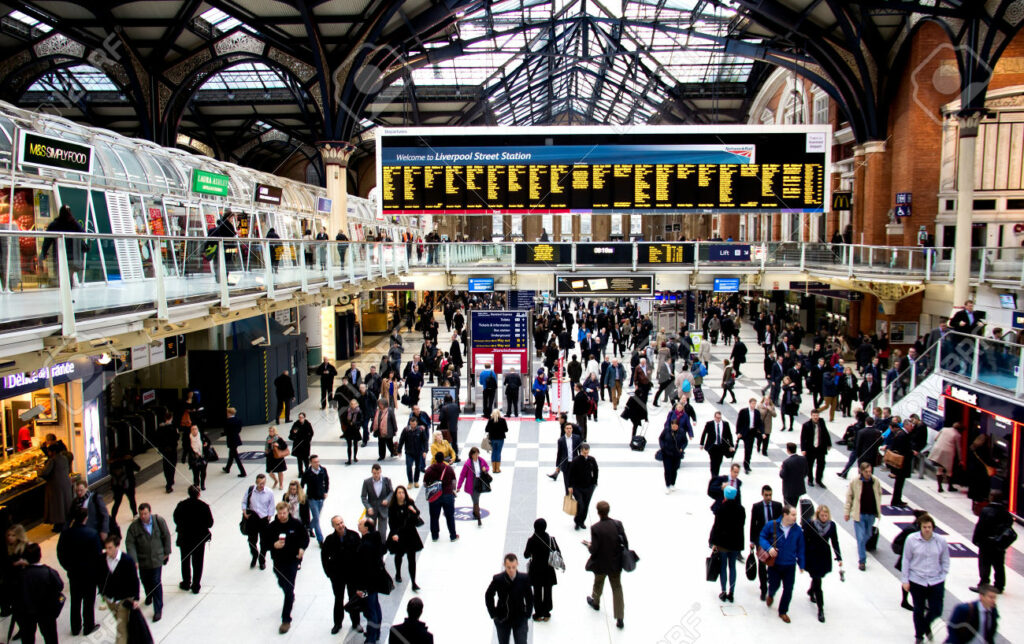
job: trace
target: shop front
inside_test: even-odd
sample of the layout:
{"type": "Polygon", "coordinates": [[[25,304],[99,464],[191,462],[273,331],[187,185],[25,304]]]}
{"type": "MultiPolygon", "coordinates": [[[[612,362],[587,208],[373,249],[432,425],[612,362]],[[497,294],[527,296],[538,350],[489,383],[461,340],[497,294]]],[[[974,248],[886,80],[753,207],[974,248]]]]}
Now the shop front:
{"type": "Polygon", "coordinates": [[[969,454],[967,447],[981,433],[990,434],[993,452],[992,456],[995,472],[991,479],[992,490],[1001,491],[1010,511],[1020,517],[1024,508],[1019,506],[1023,491],[1021,478],[1022,462],[1021,443],[1024,430],[1024,405],[1007,397],[1001,397],[954,382],[945,380],[942,387],[945,424],[950,425],[954,422],[960,422],[962,426],[968,428],[963,442],[961,454],[969,454]]]}
{"type": "Polygon", "coordinates": [[[42,517],[44,482],[37,474],[46,461],[42,448],[49,435],[64,443],[73,456],[71,471],[74,478],[95,485],[107,475],[106,452],[104,432],[103,373],[90,358],[82,358],[53,365],[32,372],[4,376],[0,388],[0,438],[4,452],[0,456],[0,508],[13,522],[32,522],[42,517]]]}

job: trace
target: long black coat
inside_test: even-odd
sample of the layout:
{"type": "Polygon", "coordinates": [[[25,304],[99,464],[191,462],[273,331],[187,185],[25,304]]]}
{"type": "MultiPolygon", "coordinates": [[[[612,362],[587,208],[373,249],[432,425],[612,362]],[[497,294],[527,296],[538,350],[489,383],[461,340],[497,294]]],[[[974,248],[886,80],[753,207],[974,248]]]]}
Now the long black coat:
{"type": "Polygon", "coordinates": [[[524,557],[530,560],[528,572],[533,585],[552,586],[557,584],[557,577],[555,569],[548,564],[548,559],[552,549],[561,551],[554,538],[547,534],[540,536],[534,533],[527,541],[524,553],[524,557]]]}
{"type": "Polygon", "coordinates": [[[291,452],[293,456],[309,458],[311,445],[314,433],[311,423],[307,420],[303,421],[296,421],[290,429],[289,438],[292,442],[292,447],[291,452]]]}
{"type": "Polygon", "coordinates": [[[823,577],[832,571],[832,555],[834,550],[837,560],[842,560],[841,553],[837,536],[836,524],[832,521],[824,536],[819,534],[810,522],[804,522],[802,526],[804,534],[805,548],[805,570],[812,577],[823,577]]]}
{"type": "Polygon", "coordinates": [[[174,510],[173,517],[177,538],[176,544],[181,550],[188,552],[206,542],[211,538],[210,530],[215,523],[209,505],[200,499],[187,498],[179,503],[174,510]]]}
{"type": "Polygon", "coordinates": [[[387,545],[388,551],[394,554],[405,554],[418,552],[423,549],[423,544],[417,530],[417,519],[421,516],[416,505],[411,499],[407,499],[407,504],[401,505],[394,503],[389,507],[388,520],[389,531],[387,545]],[[396,535],[398,540],[393,540],[396,535]],[[414,514],[413,509],[417,510],[414,514]]]}
{"type": "Polygon", "coordinates": [[[711,546],[716,546],[721,550],[741,552],[745,545],[745,538],[744,529],[746,517],[746,512],[741,503],[736,499],[724,501],[717,510],[709,541],[711,546]]]}

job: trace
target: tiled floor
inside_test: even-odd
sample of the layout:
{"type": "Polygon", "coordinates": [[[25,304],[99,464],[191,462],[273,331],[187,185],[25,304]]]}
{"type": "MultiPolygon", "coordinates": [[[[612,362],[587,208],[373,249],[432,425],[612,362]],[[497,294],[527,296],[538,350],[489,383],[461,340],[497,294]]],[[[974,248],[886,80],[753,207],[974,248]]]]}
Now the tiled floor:
{"type": "MultiPolygon", "coordinates": [[[[488,515],[482,528],[469,521],[459,522],[460,541],[431,543],[424,527],[425,550],[420,554],[418,576],[427,622],[438,643],[496,641],[482,601],[490,576],[500,571],[504,552],[521,553],[535,517],[545,517],[562,548],[568,569],[555,586],[553,620],[530,625],[531,641],[661,643],[735,641],[781,642],[824,637],[833,642],[910,642],[914,634],[910,614],[899,607],[900,593],[889,542],[901,529],[887,516],[880,522],[882,540],[865,573],[857,571],[852,525],[840,522],[839,538],[847,565],[846,582],[833,572],[824,582],[827,623],[819,624],[804,592],[810,580],[798,575],[789,626],[758,600],[758,585],[741,577],[733,605],[718,602],[718,584],[705,583],[703,570],[712,519],[707,496],[707,459],[694,445],[688,449],[675,495],[665,496],[661,466],[654,459],[655,444],[640,453],[628,450],[629,425],[604,401],[589,429],[592,454],[600,464],[600,483],[593,501],[608,500],[613,518],[621,520],[641,560],[636,571],[623,576],[626,607],[625,630],[615,629],[608,589],[599,614],[585,604],[593,579],[583,568],[588,555],[580,542],[586,533],[573,531],[571,518],[561,512],[563,483],[549,481],[558,430],[555,422],[513,421],[493,493],[483,498],[488,515]]],[[[246,542],[236,529],[242,497],[253,476],[245,480],[221,473],[214,463],[203,498],[212,505],[216,521],[200,595],[179,591],[178,552],[164,571],[165,619],[151,628],[158,641],[172,643],[229,640],[303,642],[330,638],[332,595],[314,544],[298,577],[293,629],[285,636],[276,635],[282,596],[270,571],[249,570],[246,542]]],[[[323,526],[328,530],[330,515],[341,514],[351,526],[360,515],[359,489],[377,455],[374,443],[362,452],[358,465],[344,466],[345,448],[335,414],[318,410],[316,391],[300,409],[308,413],[316,431],[314,447],[331,474],[331,492],[324,509],[323,526]]],[[[936,494],[933,479],[909,483],[906,497],[914,505],[933,511],[950,541],[969,545],[973,523],[968,500],[961,494],[936,494]]],[[[1021,551],[1017,545],[1008,556],[1008,592],[1000,598],[1000,630],[1005,641],[1024,640],[1021,551]]],[[[766,482],[779,489],[778,467],[785,443],[798,434],[775,431],[768,457],[755,455],[752,475],[743,476],[747,511],[766,482]]],[[[809,497],[840,515],[847,484],[833,474],[846,460],[845,449],[831,451],[825,489],[812,488],[809,497]]],[[[972,598],[966,587],[977,581],[976,558],[953,558],[945,614],[951,611],[953,601],[972,598]]],[[[169,496],[156,479],[142,485],[139,496],[169,520],[175,504],[183,497],[188,472],[180,465],[180,483],[169,496]]],[[[383,602],[385,622],[401,621],[406,601],[414,596],[407,579],[383,602]]],[[[484,420],[466,417],[459,428],[463,446],[478,445],[483,435],[484,420]]],[[[709,391],[708,402],[697,405],[698,431],[718,407],[732,423],[735,409],[715,405],[718,395],[709,391]]],[[[406,482],[403,461],[387,460],[383,472],[397,484],[406,482]]],[[[256,426],[245,429],[246,450],[259,450],[266,427],[256,426]]],[[[741,404],[760,386],[761,380],[743,376],[736,391],[741,404]]],[[[649,437],[654,444],[668,410],[663,406],[654,411],[649,437]]],[[[750,340],[752,362],[745,371],[751,375],[760,373],[760,352],[750,340]]],[[[53,566],[56,538],[44,542],[45,559],[53,566]]],[[[346,630],[330,641],[362,642],[362,637],[346,630]]],[[[849,421],[838,419],[828,426],[837,438],[849,421]]],[[[66,610],[60,624],[61,638],[70,641],[66,610]]],[[[712,351],[719,365],[730,349],[719,345],[712,351]]],[[[364,371],[378,360],[375,355],[359,362],[364,371]]],[[[706,382],[721,381],[717,365],[706,382]]],[[[470,506],[468,497],[459,495],[456,507],[470,506]]],[[[259,461],[250,461],[249,475],[259,471],[259,461]]],[[[409,338],[407,354],[420,344],[409,338]]],[[[127,510],[122,509],[121,524],[127,524],[127,510]]],[[[425,509],[421,487],[418,502],[425,509]]],[[[293,463],[288,478],[297,474],[293,463]]]]}

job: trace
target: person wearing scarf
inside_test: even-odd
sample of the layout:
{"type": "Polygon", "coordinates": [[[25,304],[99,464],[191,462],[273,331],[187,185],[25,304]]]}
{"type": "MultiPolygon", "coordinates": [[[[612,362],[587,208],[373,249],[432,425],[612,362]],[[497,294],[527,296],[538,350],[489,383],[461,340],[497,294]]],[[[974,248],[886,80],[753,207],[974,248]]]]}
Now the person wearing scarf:
{"type": "Polygon", "coordinates": [[[804,522],[806,571],[811,578],[811,585],[808,591],[808,596],[818,607],[818,621],[824,623],[822,580],[832,569],[832,555],[834,550],[836,560],[842,565],[842,557],[839,545],[835,523],[831,519],[830,509],[825,505],[819,505],[812,519],[804,522]]]}

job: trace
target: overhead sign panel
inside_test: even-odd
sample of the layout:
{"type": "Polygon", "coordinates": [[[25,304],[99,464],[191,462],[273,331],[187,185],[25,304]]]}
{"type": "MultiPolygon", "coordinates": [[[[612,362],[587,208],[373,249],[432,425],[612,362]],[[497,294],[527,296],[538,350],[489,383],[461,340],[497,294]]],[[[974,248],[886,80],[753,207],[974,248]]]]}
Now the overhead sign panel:
{"type": "Polygon", "coordinates": [[[44,136],[22,129],[19,139],[19,161],[21,165],[40,166],[63,169],[85,174],[92,174],[93,154],[93,147],[89,145],[69,142],[64,140],[44,136]]]}
{"type": "Polygon", "coordinates": [[[473,293],[485,293],[494,291],[494,278],[468,278],[468,292],[473,293]]]}
{"type": "Polygon", "coordinates": [[[283,192],[282,188],[263,184],[256,184],[254,198],[257,203],[279,206],[282,201],[283,192]]]}
{"type": "Polygon", "coordinates": [[[605,275],[556,275],[556,296],[576,296],[587,297],[610,296],[652,296],[654,291],[654,275],[626,275],[609,274],[605,275]]]}
{"type": "Polygon", "coordinates": [[[217,196],[227,196],[229,193],[230,179],[228,175],[201,170],[195,167],[192,172],[192,191],[196,193],[217,196]]]}
{"type": "Polygon", "coordinates": [[[740,291],[740,278],[714,278],[713,288],[714,292],[727,293],[735,293],[740,291]]]}
{"type": "Polygon", "coordinates": [[[828,191],[831,126],[805,125],[797,126],[639,126],[623,131],[605,126],[453,128],[383,128],[377,137],[378,171],[382,212],[393,214],[493,214],[497,211],[537,214],[627,210],[648,213],[723,211],[824,212],[831,204],[828,191]]]}

